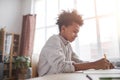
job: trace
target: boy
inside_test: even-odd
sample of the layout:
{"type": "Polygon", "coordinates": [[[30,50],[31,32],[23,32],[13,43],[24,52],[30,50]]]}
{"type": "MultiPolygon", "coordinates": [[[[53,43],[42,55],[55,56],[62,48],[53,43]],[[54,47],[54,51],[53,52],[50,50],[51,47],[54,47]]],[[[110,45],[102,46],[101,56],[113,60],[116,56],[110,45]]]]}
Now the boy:
{"type": "Polygon", "coordinates": [[[40,54],[38,68],[38,72],[39,76],[45,76],[43,75],[53,74],[64,73],[73,72],[81,70],[92,69],[102,69],[113,68],[113,66],[109,61],[105,59],[101,59],[97,61],[93,62],[85,62],[81,60],[79,60],[78,56],[74,53],[70,44],[70,42],[74,41],[77,36],[78,31],[79,33],[80,26],[84,25],[83,24],[83,21],[81,15],[78,14],[77,11],[73,10],[74,11],[63,11],[58,17],[57,23],[56,23],[59,27],[59,33],[58,35],[54,35],[50,37],[44,46],[40,54]]]}

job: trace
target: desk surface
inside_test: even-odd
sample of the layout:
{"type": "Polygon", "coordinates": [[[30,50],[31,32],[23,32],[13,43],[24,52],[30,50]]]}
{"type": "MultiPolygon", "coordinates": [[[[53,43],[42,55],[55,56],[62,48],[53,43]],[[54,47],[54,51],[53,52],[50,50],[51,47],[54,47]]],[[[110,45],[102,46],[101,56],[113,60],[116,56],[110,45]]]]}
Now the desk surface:
{"type": "Polygon", "coordinates": [[[84,74],[78,73],[80,74],[76,73],[65,73],[61,74],[49,75],[42,77],[40,77],[28,79],[26,80],[88,80],[86,76],[84,74]]]}
{"type": "MultiPolygon", "coordinates": [[[[94,73],[88,73],[84,72],[86,73],[80,71],[79,73],[79,71],[74,73],[64,73],[60,74],[48,75],[41,77],[34,78],[28,79],[25,80],[29,80],[91,80],[91,79],[90,79],[87,77],[85,76],[88,75],[93,79],[92,80],[98,80],[99,80],[100,77],[120,77],[120,70],[116,70],[117,72],[115,73],[116,72],[112,73],[111,74],[108,70],[109,73],[107,73],[107,72],[103,74],[104,73],[96,73],[98,74],[94,73]]],[[[120,80],[120,79],[119,78],[119,80],[120,80]]],[[[115,70],[114,70],[114,71],[115,71],[115,70]]]]}

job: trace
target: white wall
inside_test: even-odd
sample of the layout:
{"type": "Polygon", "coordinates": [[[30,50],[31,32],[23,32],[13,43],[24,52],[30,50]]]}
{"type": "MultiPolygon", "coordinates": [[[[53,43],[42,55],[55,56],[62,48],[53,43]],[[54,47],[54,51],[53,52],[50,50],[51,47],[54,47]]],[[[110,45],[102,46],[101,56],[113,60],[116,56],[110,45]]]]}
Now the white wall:
{"type": "Polygon", "coordinates": [[[26,14],[32,13],[32,10],[31,10],[33,7],[32,2],[33,4],[33,0],[0,0],[0,28],[1,28],[5,26],[6,26],[6,31],[9,32],[19,33],[20,34],[21,33],[22,23],[22,16],[26,14]]]}
{"type": "Polygon", "coordinates": [[[23,15],[30,14],[34,14],[34,1],[36,0],[22,0],[22,13],[23,15]]]}
{"type": "Polygon", "coordinates": [[[6,26],[6,28],[7,32],[11,32],[20,33],[21,29],[21,20],[22,22],[21,13],[21,0],[0,0],[0,28],[6,26]]]}

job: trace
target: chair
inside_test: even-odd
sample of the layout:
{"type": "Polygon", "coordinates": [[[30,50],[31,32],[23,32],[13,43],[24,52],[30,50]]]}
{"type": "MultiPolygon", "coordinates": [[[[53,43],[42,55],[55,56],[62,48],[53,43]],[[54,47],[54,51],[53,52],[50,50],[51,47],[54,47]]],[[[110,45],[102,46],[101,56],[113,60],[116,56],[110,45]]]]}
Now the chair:
{"type": "Polygon", "coordinates": [[[33,54],[32,57],[32,78],[37,77],[38,77],[37,66],[38,66],[39,56],[38,54],[33,54]]]}

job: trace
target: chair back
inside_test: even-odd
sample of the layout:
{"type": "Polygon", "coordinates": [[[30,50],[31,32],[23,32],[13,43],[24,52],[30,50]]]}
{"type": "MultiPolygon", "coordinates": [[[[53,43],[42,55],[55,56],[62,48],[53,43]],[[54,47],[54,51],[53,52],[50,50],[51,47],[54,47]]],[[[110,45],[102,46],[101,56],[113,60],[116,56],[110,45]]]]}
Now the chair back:
{"type": "Polygon", "coordinates": [[[31,61],[32,65],[32,78],[37,77],[38,77],[38,72],[37,71],[39,70],[37,70],[39,58],[39,55],[35,54],[33,54],[32,57],[32,63],[31,61]]]}

